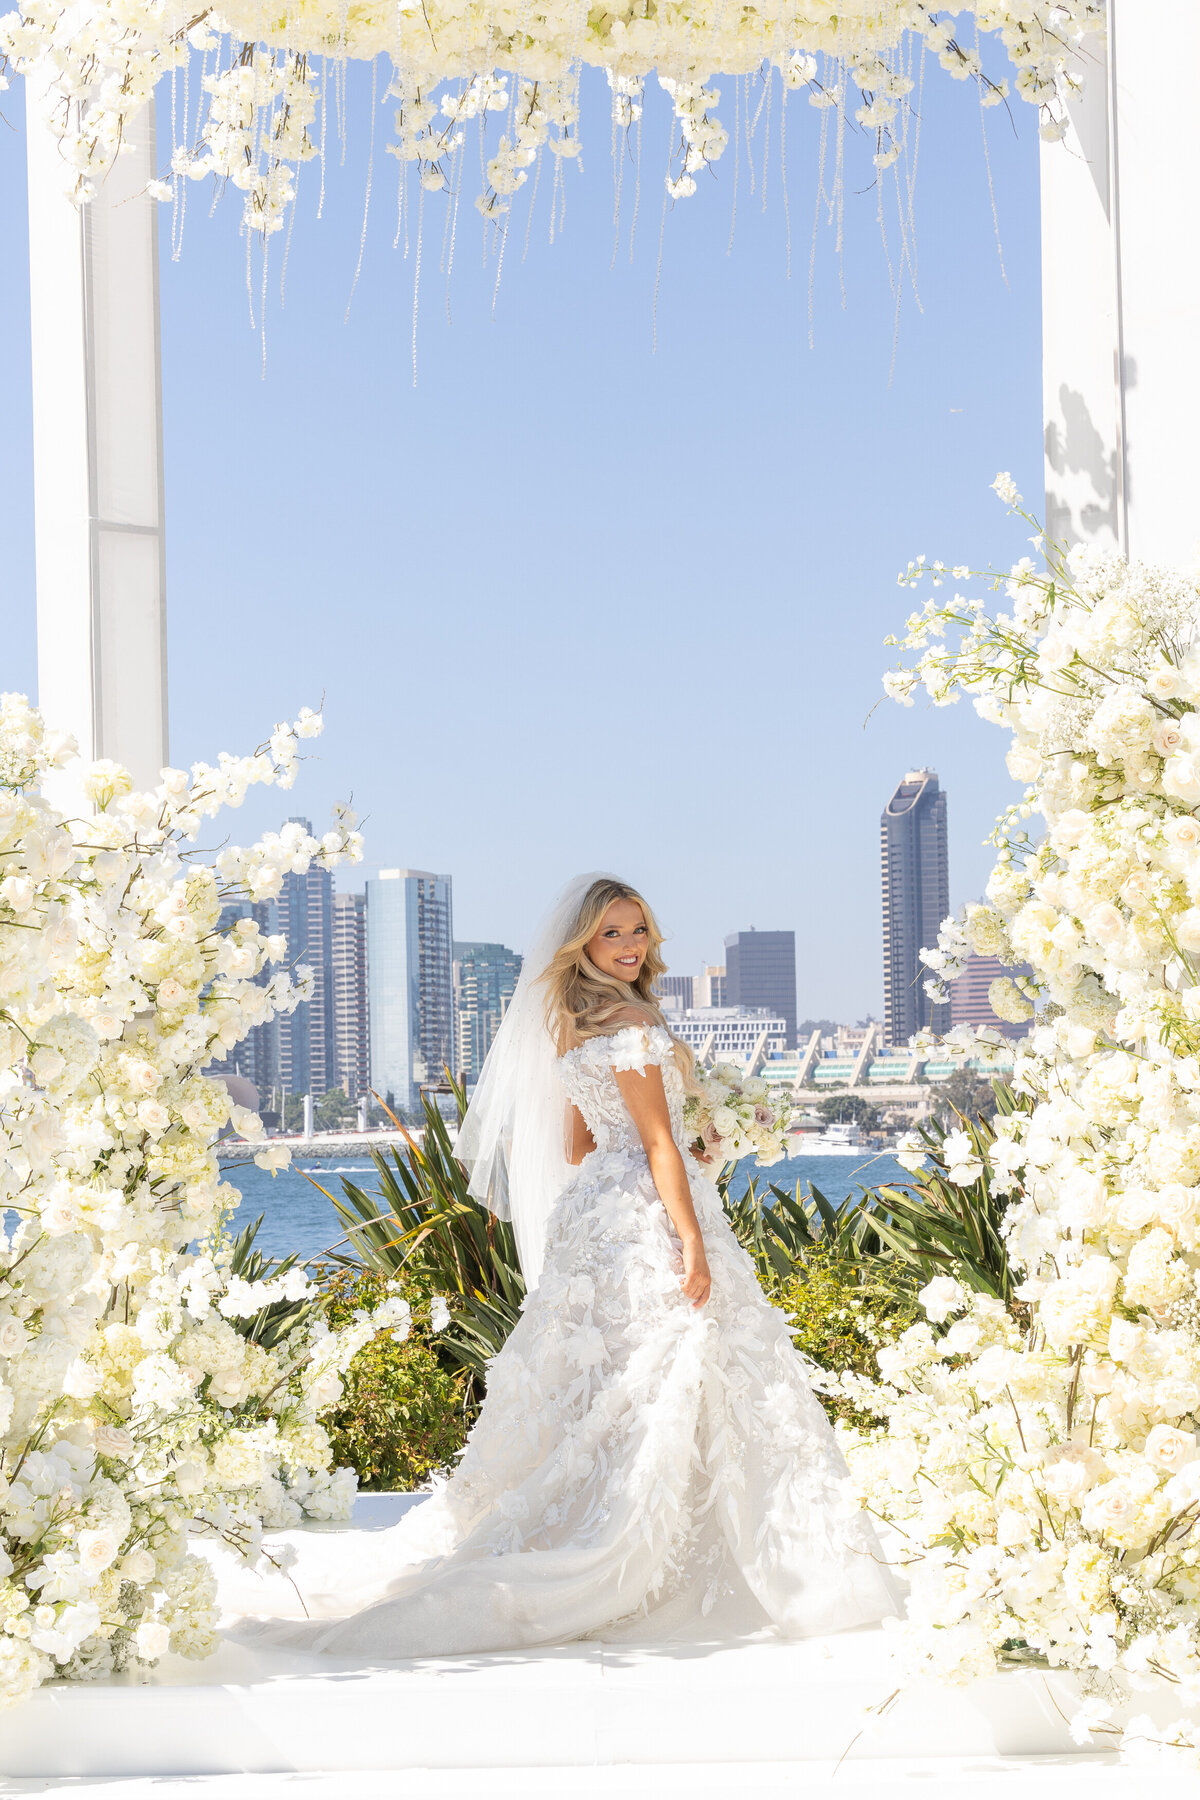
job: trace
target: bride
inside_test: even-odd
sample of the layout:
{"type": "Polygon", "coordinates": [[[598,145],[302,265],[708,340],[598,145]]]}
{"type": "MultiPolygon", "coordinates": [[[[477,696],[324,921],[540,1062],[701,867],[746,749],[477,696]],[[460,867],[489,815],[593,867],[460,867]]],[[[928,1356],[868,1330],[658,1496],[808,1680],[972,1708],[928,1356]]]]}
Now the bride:
{"type": "Polygon", "coordinates": [[[476,1197],[512,1221],[529,1293],[517,1326],[490,1367],[486,1402],[453,1475],[391,1530],[338,1537],[296,1533],[297,1559],[288,1576],[241,1598],[242,1611],[277,1615],[240,1626],[238,1638],[346,1655],[394,1658],[514,1649],[584,1638],[663,1640],[765,1633],[800,1637],[874,1622],[896,1609],[872,1531],[839,1497],[844,1465],[782,1315],[763,1298],[752,1263],[729,1230],[718,1191],[685,1143],[682,1120],[692,1053],[671,1036],[654,995],[662,940],[648,904],[628,885],[605,876],[578,878],[559,900],[529,958],[486,1063],[456,1144],[476,1197]]]}

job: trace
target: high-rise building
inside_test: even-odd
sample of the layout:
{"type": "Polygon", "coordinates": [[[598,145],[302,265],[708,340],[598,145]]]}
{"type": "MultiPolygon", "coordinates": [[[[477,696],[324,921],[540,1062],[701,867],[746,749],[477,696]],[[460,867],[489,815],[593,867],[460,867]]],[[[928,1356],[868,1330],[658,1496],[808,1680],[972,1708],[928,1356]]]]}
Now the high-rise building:
{"type": "Polygon", "coordinates": [[[725,1004],[730,1007],[759,1011],[764,1009],[786,1020],[788,1048],[795,1045],[797,1014],[795,956],[795,936],[793,931],[760,931],[752,928],[725,938],[726,958],[725,1004]]]}
{"type": "MultiPolygon", "coordinates": [[[[278,1019],[280,1080],[287,1094],[322,1096],[336,1084],[333,997],[333,882],[329,870],[314,864],[304,873],[287,872],[277,899],[278,928],[287,938],[287,967],[308,966],[313,976],[312,998],[278,1019]]],[[[295,817],[286,822],[300,825],[311,837],[311,823],[295,817]]]]}
{"type": "Polygon", "coordinates": [[[1024,1037],[1029,1029],[1028,1023],[1016,1023],[1000,1019],[991,1008],[989,994],[990,984],[998,978],[1032,974],[1029,966],[1009,967],[995,957],[970,952],[961,973],[949,986],[950,1026],[967,1025],[989,1027],[1013,1039],[1024,1037]]]}
{"type": "MultiPolygon", "coordinates": [[[[245,1038],[231,1049],[226,1057],[209,1065],[210,1072],[216,1075],[238,1075],[250,1081],[258,1091],[261,1107],[270,1109],[271,1091],[279,1081],[279,1019],[275,1017],[251,1029],[245,1038]]],[[[240,918],[252,919],[263,936],[272,936],[280,930],[276,901],[271,900],[254,902],[245,899],[229,902],[222,909],[218,928],[224,935],[240,918]]],[[[274,971],[273,966],[268,964],[255,979],[258,985],[266,986],[274,971]]]]}
{"type": "Polygon", "coordinates": [[[354,1101],[369,1089],[369,1024],[365,893],[335,893],[333,905],[333,999],[335,1082],[354,1101]]]}
{"type": "Polygon", "coordinates": [[[881,842],[885,1007],[885,1041],[892,1046],[904,1046],[923,1027],[942,1033],[949,1025],[949,1006],[935,1005],[924,989],[928,971],[920,960],[920,949],[935,947],[940,925],[949,913],[949,889],[946,799],[933,769],[908,771],[885,806],[881,819],[881,842]]]}
{"type": "Polygon", "coordinates": [[[727,970],[725,965],[705,965],[698,976],[694,978],[692,1005],[696,1007],[724,1007],[727,1003],[727,970]]]}
{"type": "Polygon", "coordinates": [[[685,1011],[694,1005],[695,980],[692,976],[667,974],[659,977],[654,988],[663,1002],[664,1010],[685,1011]]]}
{"type": "Polygon", "coordinates": [[[451,876],[394,868],[367,882],[366,892],[370,1086],[390,1104],[413,1113],[419,1108],[421,1086],[441,1084],[444,1068],[455,1069],[451,876]]]}
{"type": "Polygon", "coordinates": [[[475,1082],[515,989],[522,965],[521,956],[499,943],[473,942],[455,942],[453,969],[458,1075],[470,1085],[475,1082]]]}

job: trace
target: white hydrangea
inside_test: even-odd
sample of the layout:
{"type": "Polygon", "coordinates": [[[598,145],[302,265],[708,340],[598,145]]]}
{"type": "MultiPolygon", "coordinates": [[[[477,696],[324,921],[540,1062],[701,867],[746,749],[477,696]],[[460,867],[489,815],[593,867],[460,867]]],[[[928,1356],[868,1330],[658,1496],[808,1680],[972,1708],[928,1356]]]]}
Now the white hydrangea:
{"type": "Polygon", "coordinates": [[[49,733],[24,697],[0,694],[0,1208],[19,1217],[11,1239],[0,1239],[0,1705],[17,1701],[50,1675],[89,1679],[165,1653],[204,1655],[215,1645],[215,1597],[208,1566],[183,1554],[188,1528],[219,1534],[247,1556],[257,1555],[273,1485],[290,1496],[291,1518],[344,1516],[354,1477],[329,1471],[329,1443],[317,1415],[363,1341],[407,1316],[397,1297],[336,1333],[317,1315],[267,1351],[234,1328],[266,1307],[310,1301],[313,1287],[298,1268],[257,1283],[231,1277],[223,1225],[239,1196],[222,1181],[213,1146],[226,1120],[251,1123],[204,1067],[273,1013],[297,1004],[303,985],[279,970],[262,986],[258,977],[287,950],[245,918],[221,928],[227,900],[277,890],[283,873],[359,855],[352,814],[319,842],[294,825],[205,866],[187,846],[223,804],[238,804],[251,783],[291,784],[301,742],[321,728],[309,710],[252,755],[165,773],[153,794],[136,794],[125,770],[109,761],[89,766],[78,785],[92,808],[67,819],[45,799],[43,777],[71,760],[72,744],[49,733]]]}
{"type": "MultiPolygon", "coordinates": [[[[946,949],[952,962],[964,937],[986,953],[1029,961],[1032,974],[995,983],[992,1004],[1006,1018],[1038,1010],[1015,1062],[1014,1083],[1032,1110],[1000,1121],[991,1156],[993,1190],[1011,1195],[1005,1230],[1019,1281],[1016,1312],[932,1281],[921,1296],[940,1333],[915,1328],[880,1357],[880,1381],[846,1380],[859,1406],[883,1422],[846,1438],[853,1485],[862,1499],[905,1533],[914,1585],[909,1642],[916,1665],[956,1679],[987,1673],[1018,1644],[1056,1664],[1142,1686],[1151,1670],[1167,1675],[1184,1706],[1200,1706],[1200,1178],[1200,740],[1200,596],[1194,577],[1079,546],[1061,560],[1038,539],[1050,565],[1042,574],[1025,558],[1004,584],[1012,611],[993,617],[962,599],[913,613],[904,645],[948,697],[964,692],[1014,735],[1012,765],[1027,794],[1000,822],[988,909],[970,909],[946,949]]],[[[1125,1750],[1193,1756],[1195,1719],[1164,1729],[1135,1720],[1125,1728],[1125,1750]]],[[[946,1137],[950,1180],[969,1181],[981,1165],[965,1129],[946,1137]]],[[[1075,1721],[1080,1741],[1107,1727],[1103,1707],[1089,1707],[1075,1721]]],[[[1002,500],[1021,506],[1010,477],[996,478],[1002,500]]],[[[910,565],[906,584],[925,580],[924,566],[910,565]]]]}

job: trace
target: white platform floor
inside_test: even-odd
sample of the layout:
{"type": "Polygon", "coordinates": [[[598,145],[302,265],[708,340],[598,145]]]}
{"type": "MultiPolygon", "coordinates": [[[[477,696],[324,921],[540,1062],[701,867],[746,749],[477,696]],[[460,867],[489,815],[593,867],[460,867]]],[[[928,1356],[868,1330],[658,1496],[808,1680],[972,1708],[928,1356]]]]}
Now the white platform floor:
{"type": "MultiPolygon", "coordinates": [[[[897,1688],[885,1632],[865,1631],[799,1643],[698,1644],[630,1647],[588,1642],[540,1652],[363,1665],[231,1645],[203,1664],[167,1658],[150,1681],[51,1685],[0,1717],[0,1798],[58,1793],[76,1800],[421,1800],[480,1800],[519,1795],[645,1797],[671,1794],[877,1796],[882,1800],[969,1800],[988,1794],[1023,1800],[1071,1800],[1085,1791],[1099,1800],[1164,1800],[1200,1794],[1200,1778],[1167,1779],[1116,1767],[1111,1757],[1077,1750],[1063,1718],[1073,1710],[1070,1678],[1027,1671],[1009,1673],[962,1691],[921,1684],[904,1690],[880,1719],[872,1712],[897,1688]]],[[[396,1500],[366,1497],[357,1525],[369,1531],[394,1517],[396,1500]]]]}

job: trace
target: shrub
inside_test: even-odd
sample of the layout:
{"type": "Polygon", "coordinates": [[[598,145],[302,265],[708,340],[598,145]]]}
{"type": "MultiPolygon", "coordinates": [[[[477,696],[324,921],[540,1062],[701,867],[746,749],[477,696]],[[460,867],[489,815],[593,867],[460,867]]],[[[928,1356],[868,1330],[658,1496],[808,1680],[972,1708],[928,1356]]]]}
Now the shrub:
{"type": "MultiPolygon", "coordinates": [[[[818,1246],[787,1277],[768,1288],[771,1299],[790,1315],[793,1341],[798,1349],[828,1374],[856,1373],[877,1377],[875,1358],[880,1345],[891,1341],[923,1315],[916,1298],[916,1286],[907,1269],[882,1264],[865,1280],[861,1264],[818,1246]]],[[[859,1415],[844,1396],[819,1394],[829,1419],[868,1427],[877,1421],[859,1415]]]]}
{"type": "MultiPolygon", "coordinates": [[[[450,1464],[461,1449],[467,1429],[463,1379],[447,1371],[431,1343],[427,1331],[416,1325],[402,1343],[389,1332],[381,1332],[356,1355],[345,1376],[343,1398],[321,1421],[330,1435],[334,1465],[355,1468],[362,1488],[369,1490],[411,1490],[422,1486],[431,1475],[450,1464]]],[[[326,1278],[325,1292],[329,1321],[334,1328],[350,1320],[357,1309],[379,1304],[387,1290],[383,1273],[342,1270],[326,1278]]]]}

